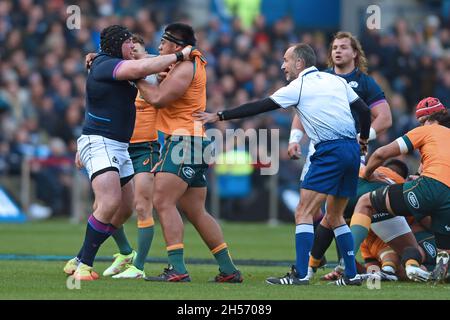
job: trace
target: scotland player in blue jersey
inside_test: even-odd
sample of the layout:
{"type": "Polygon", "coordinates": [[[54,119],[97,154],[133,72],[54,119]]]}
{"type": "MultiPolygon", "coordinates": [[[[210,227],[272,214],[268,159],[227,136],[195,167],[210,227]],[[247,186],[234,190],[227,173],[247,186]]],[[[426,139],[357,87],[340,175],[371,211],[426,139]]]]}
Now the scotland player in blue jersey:
{"type": "Polygon", "coordinates": [[[92,270],[93,262],[100,246],[113,232],[125,222],[132,213],[133,203],[133,185],[130,181],[134,173],[132,163],[127,150],[129,141],[133,132],[135,121],[135,101],[137,90],[131,81],[143,78],[147,75],[163,71],[175,62],[189,58],[191,48],[187,47],[180,53],[138,60],[131,60],[134,45],[131,39],[132,35],[126,28],[116,25],[105,28],[101,33],[101,53],[97,55],[92,63],[86,83],[86,108],[85,121],[81,137],[77,141],[78,150],[76,160],[77,167],[85,167],[90,177],[95,197],[94,210],[88,221],[84,243],[77,257],[70,260],[64,268],[64,272],[69,275],[73,274],[76,280],[95,280],[99,276],[92,270]]]}
{"type": "Polygon", "coordinates": [[[315,66],[316,58],[313,49],[308,45],[301,43],[291,47],[286,51],[282,68],[290,84],[281,88],[268,98],[243,105],[231,110],[221,111],[216,114],[199,113],[198,117],[203,123],[241,118],[281,108],[294,107],[302,121],[304,129],[313,142],[317,150],[311,160],[311,167],[301,187],[301,200],[296,209],[295,217],[296,225],[295,237],[296,263],[287,275],[279,278],[273,277],[266,279],[267,283],[279,285],[301,285],[310,284],[307,276],[309,255],[314,240],[313,215],[326,199],[328,206],[328,221],[333,229],[337,242],[346,264],[345,276],[337,281],[335,285],[361,285],[361,279],[356,273],[352,234],[343,217],[344,210],[349,198],[355,196],[360,162],[360,152],[366,152],[371,120],[369,108],[352,89],[344,79],[324,72],[319,72],[315,66]],[[358,114],[361,125],[361,133],[357,141],[357,134],[351,110],[358,114]]]}
{"type": "MultiPolygon", "coordinates": [[[[378,134],[382,133],[392,126],[392,119],[389,105],[386,100],[382,90],[372,77],[367,74],[367,61],[363,50],[358,40],[350,32],[338,32],[329,46],[328,59],[329,68],[324,71],[340,76],[345,79],[362,100],[368,105],[371,110],[372,121],[369,140],[374,140],[378,134]]],[[[294,159],[299,157],[300,151],[300,147],[299,143],[302,136],[298,131],[302,126],[297,115],[293,119],[289,149],[289,156],[294,159]]],[[[307,162],[303,171],[301,180],[303,180],[309,166],[309,157],[315,151],[311,150],[308,154],[307,162]]],[[[358,118],[355,117],[356,126],[359,133],[359,127],[358,118]]]]}
{"type": "MultiPolygon", "coordinates": [[[[386,100],[383,92],[374,79],[367,74],[367,61],[363,50],[358,40],[350,32],[338,32],[334,37],[330,45],[328,53],[328,64],[329,68],[325,71],[344,78],[347,82],[364,102],[369,106],[371,113],[372,121],[370,130],[369,141],[376,139],[377,134],[383,133],[391,126],[392,122],[391,114],[389,105],[386,100]]],[[[312,271],[320,265],[322,257],[332,241],[333,237],[333,233],[325,218],[316,228],[314,245],[311,254],[310,266],[312,271]]],[[[297,115],[292,122],[291,137],[288,150],[289,156],[293,159],[298,159],[300,154],[300,141],[302,137],[301,124],[297,115]]],[[[310,142],[307,158],[300,179],[302,182],[308,171],[310,163],[310,157],[315,151],[313,146],[310,142]]],[[[337,273],[330,273],[330,277],[324,278],[327,280],[334,280],[341,269],[343,265],[339,264],[337,273]]],[[[358,117],[355,116],[355,124],[359,133],[359,126],[358,117]]],[[[320,215],[320,210],[314,215],[316,216],[320,215]]]]}

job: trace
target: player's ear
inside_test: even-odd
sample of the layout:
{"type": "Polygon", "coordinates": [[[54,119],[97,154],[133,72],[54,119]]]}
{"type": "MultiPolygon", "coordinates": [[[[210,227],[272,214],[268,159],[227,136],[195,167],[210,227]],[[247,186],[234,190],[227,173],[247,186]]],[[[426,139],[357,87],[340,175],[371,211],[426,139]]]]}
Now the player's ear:
{"type": "Polygon", "coordinates": [[[181,46],[177,44],[175,46],[175,50],[177,51],[181,51],[184,47],[185,46],[181,46]]]}
{"type": "Polygon", "coordinates": [[[295,66],[297,70],[300,70],[304,68],[304,60],[300,58],[299,57],[296,61],[295,66]]]}

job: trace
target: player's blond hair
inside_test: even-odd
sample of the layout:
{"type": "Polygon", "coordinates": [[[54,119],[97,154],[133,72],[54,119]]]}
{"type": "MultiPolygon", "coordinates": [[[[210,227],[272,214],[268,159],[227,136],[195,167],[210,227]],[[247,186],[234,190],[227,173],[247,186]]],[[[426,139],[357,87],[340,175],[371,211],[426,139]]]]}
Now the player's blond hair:
{"type": "Polygon", "coordinates": [[[328,55],[328,62],[327,60],[328,67],[335,67],[332,58],[332,52],[333,44],[336,39],[341,39],[346,38],[350,39],[351,47],[357,54],[354,60],[356,67],[362,72],[367,74],[367,59],[363,50],[361,44],[352,33],[343,31],[339,31],[339,32],[335,34],[329,46],[328,55]]]}

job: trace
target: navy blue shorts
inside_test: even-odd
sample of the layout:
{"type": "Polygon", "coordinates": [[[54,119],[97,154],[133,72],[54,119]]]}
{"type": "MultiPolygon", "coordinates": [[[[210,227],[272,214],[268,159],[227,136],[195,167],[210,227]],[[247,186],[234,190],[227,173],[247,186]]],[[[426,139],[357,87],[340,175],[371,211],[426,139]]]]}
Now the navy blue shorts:
{"type": "Polygon", "coordinates": [[[321,193],[342,197],[352,197],[356,196],[357,187],[360,162],[360,147],[356,140],[350,139],[342,139],[330,141],[322,142],[316,145],[316,151],[311,157],[311,165],[302,183],[301,188],[315,191],[321,193]]]}

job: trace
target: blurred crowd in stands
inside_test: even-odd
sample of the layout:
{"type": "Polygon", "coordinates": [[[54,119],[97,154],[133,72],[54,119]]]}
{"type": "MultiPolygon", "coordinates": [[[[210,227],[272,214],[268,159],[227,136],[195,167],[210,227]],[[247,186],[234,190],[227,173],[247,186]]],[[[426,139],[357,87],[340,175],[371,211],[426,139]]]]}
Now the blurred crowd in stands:
{"type": "MultiPolygon", "coordinates": [[[[23,157],[36,157],[42,159],[73,159],[76,151],[76,140],[81,133],[81,126],[84,118],[85,80],[87,73],[84,66],[85,53],[98,51],[100,30],[111,24],[122,24],[143,37],[150,53],[156,53],[160,37],[166,23],[176,21],[191,22],[181,11],[177,1],[87,0],[76,1],[81,9],[81,29],[69,30],[66,26],[68,4],[61,0],[36,1],[30,0],[6,1],[0,0],[0,176],[19,175],[23,157]]],[[[327,54],[331,32],[298,30],[290,17],[282,18],[269,27],[261,14],[255,17],[251,28],[245,28],[239,18],[223,18],[213,12],[206,27],[196,29],[198,46],[208,60],[208,110],[213,112],[223,108],[230,108],[251,100],[266,97],[285,84],[284,74],[280,70],[284,52],[290,43],[308,42],[317,52],[319,70],[327,68],[327,54]]],[[[413,25],[400,18],[390,29],[369,31],[364,28],[358,36],[369,60],[369,72],[382,87],[391,106],[394,124],[387,134],[380,135],[373,148],[391,141],[416,125],[412,111],[417,101],[425,96],[437,96],[446,106],[450,105],[450,22],[439,15],[424,16],[423,23],[413,25]]],[[[297,189],[302,161],[290,161],[287,156],[287,144],[292,116],[291,111],[279,111],[238,122],[218,123],[221,129],[237,127],[279,129],[281,138],[279,184],[281,188],[297,189]]],[[[58,212],[65,213],[62,203],[52,203],[63,188],[69,189],[71,181],[67,177],[69,169],[55,161],[33,168],[33,176],[39,184],[55,190],[55,195],[39,198],[58,212]]]]}

